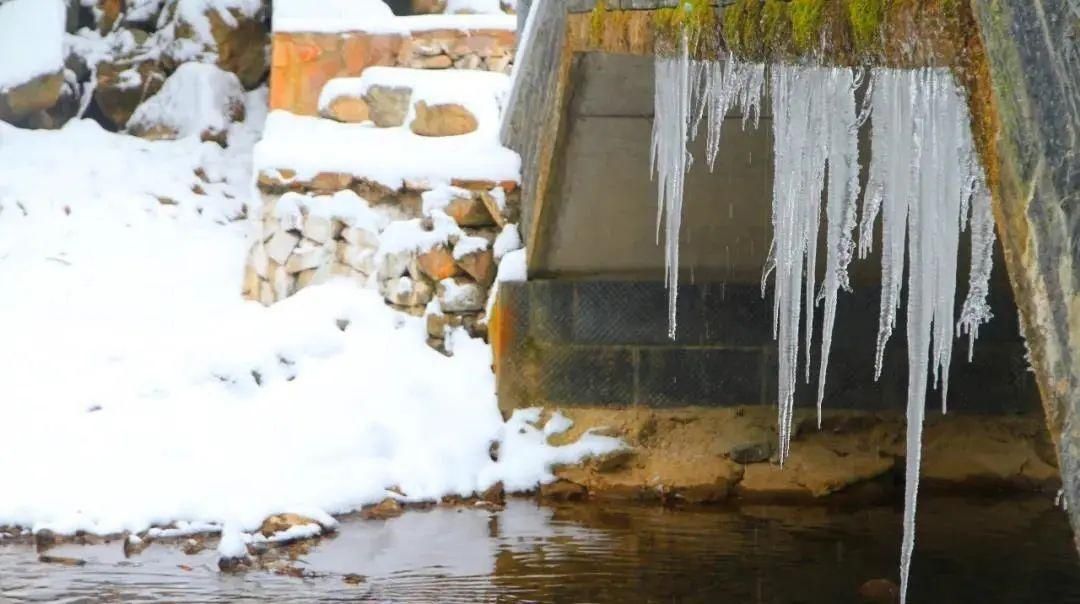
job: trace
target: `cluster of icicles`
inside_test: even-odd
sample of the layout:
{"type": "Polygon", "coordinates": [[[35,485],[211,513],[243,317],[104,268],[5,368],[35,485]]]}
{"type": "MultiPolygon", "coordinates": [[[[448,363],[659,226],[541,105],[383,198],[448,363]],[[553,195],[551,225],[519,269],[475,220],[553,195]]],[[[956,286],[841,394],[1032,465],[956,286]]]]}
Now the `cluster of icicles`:
{"type": "MultiPolygon", "coordinates": [[[[944,412],[955,327],[969,335],[972,346],[979,327],[992,317],[986,299],[995,237],[990,196],[973,144],[966,102],[949,69],[932,68],[910,70],[872,69],[866,83],[865,71],[844,68],[771,65],[769,69],[775,154],[772,211],[773,239],[762,280],[763,295],[768,275],[774,274],[774,334],[779,350],[778,426],[780,463],[789,454],[800,339],[805,338],[805,380],[810,382],[810,356],[816,304],[824,305],[817,399],[819,427],[839,289],[850,291],[848,267],[856,252],[864,259],[872,249],[876,217],[882,216],[881,295],[875,378],[880,377],[884,350],[897,321],[907,250],[907,294],[908,380],[906,501],[901,562],[901,601],[905,601],[914,539],[914,527],[928,374],[941,392],[944,412]],[[956,322],[955,305],[959,233],[971,229],[972,253],[967,297],[956,322]],[[858,132],[868,118],[871,122],[871,158],[867,191],[860,191],[858,132]],[[815,282],[822,199],[825,205],[825,272],[820,286],[815,282]],[[861,105],[855,98],[860,87],[865,89],[861,105]]],[[[680,219],[685,177],[692,161],[686,145],[696,137],[702,120],[707,122],[706,160],[711,171],[717,154],[722,123],[730,108],[741,109],[744,129],[752,116],[756,127],[766,81],[766,66],[736,61],[697,61],[689,58],[684,41],[679,55],[657,56],[652,161],[658,181],[657,237],[664,224],[671,337],[675,334],[680,219]]]]}

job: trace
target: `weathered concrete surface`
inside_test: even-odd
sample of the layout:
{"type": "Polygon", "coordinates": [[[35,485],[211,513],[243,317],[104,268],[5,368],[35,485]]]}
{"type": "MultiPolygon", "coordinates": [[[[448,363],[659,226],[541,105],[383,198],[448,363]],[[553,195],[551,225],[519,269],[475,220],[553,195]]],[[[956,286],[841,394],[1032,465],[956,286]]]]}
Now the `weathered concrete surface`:
{"type": "MultiPolygon", "coordinates": [[[[803,503],[828,497],[887,498],[895,496],[895,473],[902,472],[905,452],[905,424],[902,412],[872,413],[829,411],[819,432],[814,412],[808,409],[797,412],[791,455],[782,469],[776,462],[775,407],[769,406],[718,409],[629,407],[620,409],[560,408],[562,413],[576,422],[573,428],[554,442],[571,442],[588,429],[604,426],[604,432],[622,438],[632,449],[555,471],[560,478],[587,487],[590,497],[695,502],[715,502],[735,498],[746,501],[803,503]]],[[[1053,492],[1060,485],[1053,451],[1039,413],[1013,417],[952,415],[927,419],[922,466],[924,489],[947,491],[997,490],[1053,492]]]]}
{"type": "Polygon", "coordinates": [[[1000,181],[996,196],[999,228],[1033,366],[1037,376],[1050,429],[1057,440],[1072,524],[1080,536],[1080,289],[1080,45],[1080,4],[1074,0],[1028,0],[1022,3],[999,0],[972,0],[989,56],[991,75],[1001,129],[997,147],[1000,181]]]}

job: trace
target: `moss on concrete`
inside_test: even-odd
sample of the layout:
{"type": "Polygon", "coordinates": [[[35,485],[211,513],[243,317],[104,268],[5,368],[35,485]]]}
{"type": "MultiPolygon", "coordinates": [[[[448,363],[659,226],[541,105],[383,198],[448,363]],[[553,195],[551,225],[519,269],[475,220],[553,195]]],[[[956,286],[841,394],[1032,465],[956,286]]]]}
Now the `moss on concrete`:
{"type": "Polygon", "coordinates": [[[715,58],[720,49],[719,26],[716,11],[710,0],[684,0],[675,7],[657,10],[654,14],[655,43],[657,51],[661,53],[674,53],[679,49],[683,36],[685,36],[690,54],[697,58],[715,58]]]}

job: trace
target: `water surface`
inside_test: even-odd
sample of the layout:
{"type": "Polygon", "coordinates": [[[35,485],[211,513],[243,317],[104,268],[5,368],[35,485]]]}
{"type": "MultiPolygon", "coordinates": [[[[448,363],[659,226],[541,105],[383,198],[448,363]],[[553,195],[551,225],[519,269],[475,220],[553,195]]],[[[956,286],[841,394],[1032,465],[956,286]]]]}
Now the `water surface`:
{"type": "MultiPolygon", "coordinates": [[[[896,578],[901,516],[900,507],[843,508],[772,506],[678,509],[624,505],[583,504],[547,507],[530,500],[512,500],[503,511],[440,507],[387,520],[344,522],[336,537],[325,539],[295,564],[320,576],[302,579],[258,571],[232,576],[217,572],[214,551],[187,556],[174,545],[153,545],[140,555],[125,561],[119,544],[56,547],[49,554],[83,558],[88,564],[80,567],[41,564],[31,546],[0,545],[0,602],[304,602],[319,601],[426,602],[654,602],[817,603],[858,602],[857,588],[869,578],[896,578]],[[348,573],[364,576],[356,585],[343,580],[348,573]]],[[[1064,513],[1047,497],[1012,500],[925,498],[920,502],[918,539],[909,602],[978,602],[1039,603],[1080,602],[1080,568],[1064,513]]]]}

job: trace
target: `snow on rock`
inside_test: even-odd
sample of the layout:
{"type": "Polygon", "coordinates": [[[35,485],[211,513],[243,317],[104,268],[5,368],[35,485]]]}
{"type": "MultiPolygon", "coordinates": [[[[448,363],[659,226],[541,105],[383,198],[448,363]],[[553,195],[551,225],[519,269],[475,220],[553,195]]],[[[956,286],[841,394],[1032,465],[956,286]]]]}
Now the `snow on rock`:
{"type": "Polygon", "coordinates": [[[444,12],[448,14],[499,14],[503,13],[500,0],[447,0],[444,12]]]}
{"type": "Polygon", "coordinates": [[[0,4],[0,93],[43,75],[61,72],[64,63],[63,44],[65,28],[66,10],[64,0],[9,0],[0,4]]]}
{"type": "Polygon", "coordinates": [[[233,12],[244,17],[253,17],[262,9],[264,4],[263,0],[175,0],[175,15],[192,29],[197,39],[206,42],[212,42],[214,38],[211,29],[209,14],[213,11],[227,26],[235,28],[239,22],[233,12]]]}
{"type": "Polygon", "coordinates": [[[494,257],[498,261],[511,252],[519,249],[523,246],[517,224],[507,224],[502,229],[493,244],[494,257]]]}
{"type": "MultiPolygon", "coordinates": [[[[517,28],[515,15],[497,14],[437,14],[396,17],[382,0],[323,0],[317,3],[306,0],[276,0],[274,4],[273,30],[277,32],[310,32],[314,33],[359,32],[406,35],[411,32],[442,30],[469,30],[492,29],[513,31],[517,28]]],[[[476,4],[489,9],[490,0],[467,0],[466,4],[476,4]]],[[[473,12],[493,12],[486,10],[473,12]]]]}
{"type": "Polygon", "coordinates": [[[425,70],[394,67],[373,66],[366,69],[360,77],[350,78],[336,78],[327,83],[320,96],[319,105],[320,112],[325,111],[334,100],[342,97],[363,98],[375,86],[410,90],[409,111],[404,122],[407,126],[416,119],[416,104],[422,102],[431,107],[443,105],[460,105],[473,115],[486,135],[496,136],[500,121],[502,102],[509,89],[510,77],[502,73],[473,70],[425,70]]]}
{"type": "MultiPolygon", "coordinates": [[[[9,431],[0,442],[0,460],[22,460],[4,464],[5,480],[34,489],[0,489],[0,523],[63,533],[140,531],[177,520],[223,533],[221,556],[238,558],[265,518],[290,510],[315,519],[380,501],[394,485],[411,501],[476,493],[500,481],[512,489],[527,489],[552,478],[551,467],[619,446],[618,441],[592,436],[570,446],[549,446],[541,431],[503,422],[496,404],[489,346],[456,327],[445,332],[449,358],[425,345],[425,320],[388,309],[379,293],[342,279],[314,285],[269,308],[239,297],[252,227],[247,221],[228,222],[228,204],[252,204],[248,152],[258,133],[253,118],[231,128],[228,149],[192,138],[156,142],[104,131],[91,121],[76,121],[56,132],[24,131],[0,124],[0,283],[0,329],[6,344],[0,351],[0,411],[10,424],[41,429],[9,431]],[[490,443],[502,441],[498,463],[489,458],[490,443]],[[70,167],[62,179],[53,176],[58,163],[70,167]]],[[[301,200],[310,212],[367,216],[353,193],[301,200]]],[[[430,220],[448,238],[452,220],[433,210],[430,220]]],[[[266,96],[249,93],[249,114],[266,96]]],[[[417,244],[404,232],[397,247],[417,244]]]]}
{"type": "Polygon", "coordinates": [[[170,139],[201,136],[203,140],[221,140],[231,123],[244,120],[244,89],[236,75],[222,70],[214,65],[198,63],[184,63],[166,81],[159,92],[138,106],[128,123],[129,131],[144,138],[158,139],[163,138],[170,139]]]}
{"type": "Polygon", "coordinates": [[[448,184],[455,179],[518,182],[520,178],[520,157],[499,144],[493,132],[481,129],[465,135],[452,137],[421,137],[403,128],[376,128],[363,124],[346,124],[318,118],[299,116],[283,111],[272,111],[267,120],[264,137],[255,149],[255,165],[257,170],[275,170],[286,168],[294,171],[298,180],[308,180],[320,172],[341,173],[369,179],[394,189],[401,188],[406,180],[448,184]]]}

